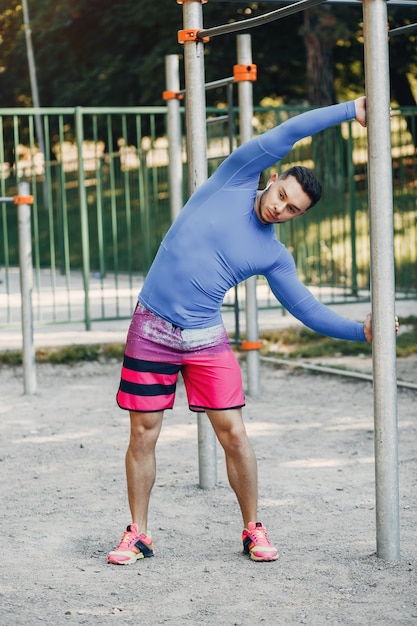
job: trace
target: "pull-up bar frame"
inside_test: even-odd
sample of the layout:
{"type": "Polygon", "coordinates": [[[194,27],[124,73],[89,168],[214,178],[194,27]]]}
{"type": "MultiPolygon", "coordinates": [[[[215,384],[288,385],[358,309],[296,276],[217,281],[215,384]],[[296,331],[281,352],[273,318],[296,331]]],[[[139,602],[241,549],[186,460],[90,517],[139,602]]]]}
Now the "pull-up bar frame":
{"type": "Polygon", "coordinates": [[[389,36],[391,37],[409,33],[417,29],[417,23],[407,25],[390,30],[389,31],[389,36]]]}
{"type": "Polygon", "coordinates": [[[199,38],[213,37],[226,34],[233,33],[254,28],[296,13],[323,3],[324,0],[301,0],[290,5],[262,15],[237,22],[223,25],[207,29],[203,29],[198,31],[199,38]]]}
{"type": "Polygon", "coordinates": [[[22,324],[22,350],[24,393],[30,395],[36,393],[35,352],[33,330],[33,310],[32,306],[33,274],[31,230],[31,212],[30,207],[33,203],[34,199],[30,192],[29,182],[23,181],[18,183],[18,195],[10,197],[0,197],[0,203],[7,203],[17,205],[19,245],[19,261],[21,296],[22,324]]]}
{"type": "MultiPolygon", "coordinates": [[[[377,557],[392,561],[399,559],[399,517],[397,429],[395,350],[395,296],[393,251],[392,168],[390,137],[389,74],[387,24],[387,0],[362,0],[364,21],[365,57],[365,83],[367,99],[368,127],[369,198],[371,230],[371,283],[374,344],[373,350],[374,378],[375,470],[376,483],[377,557]]],[[[194,34],[194,39],[184,40],[184,52],[187,98],[187,137],[193,138],[188,151],[191,192],[207,178],[204,76],[203,43],[210,37],[249,29],[320,4],[323,0],[305,0],[259,17],[209,29],[202,29],[202,0],[186,0],[183,7],[184,27],[194,34]]],[[[199,430],[199,445],[206,445],[205,436],[201,440],[199,430]]],[[[256,301],[251,315],[257,316],[256,301]]],[[[391,31],[398,34],[412,28],[391,31]]]]}
{"type": "Polygon", "coordinates": [[[390,561],[398,561],[400,554],[397,400],[396,368],[395,303],[394,241],[392,167],[390,120],[389,63],[387,29],[387,13],[386,0],[363,0],[365,79],[367,100],[368,140],[368,192],[371,247],[371,286],[372,304],[374,392],[374,428],[376,503],[376,522],[377,556],[390,561]]]}

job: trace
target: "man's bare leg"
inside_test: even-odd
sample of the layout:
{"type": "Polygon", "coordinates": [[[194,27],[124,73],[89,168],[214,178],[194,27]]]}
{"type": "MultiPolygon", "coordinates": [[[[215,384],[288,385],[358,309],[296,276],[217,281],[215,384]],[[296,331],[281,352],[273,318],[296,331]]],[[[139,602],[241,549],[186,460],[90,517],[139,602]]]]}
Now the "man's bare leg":
{"type": "Polygon", "coordinates": [[[163,412],[142,413],[136,412],[130,412],[131,423],[130,440],[126,455],[126,470],[128,497],[132,519],[132,523],[127,526],[119,546],[108,554],[108,563],[123,565],[131,564],[142,558],[154,556],[154,548],[152,538],[147,530],[148,510],[151,492],[155,481],[156,471],[155,447],[158,439],[162,424],[163,412]]]}
{"type": "Polygon", "coordinates": [[[244,528],[242,534],[243,550],[253,561],[275,561],[278,557],[278,551],[270,541],[264,525],[257,520],[258,492],[257,462],[251,445],[247,436],[240,408],[221,411],[206,411],[225,453],[229,482],[235,493],[242,513],[244,528]]]}
{"type": "Polygon", "coordinates": [[[206,410],[207,414],[212,424],[217,437],[225,452],[227,470],[229,482],[236,495],[242,514],[244,526],[257,520],[258,490],[257,462],[250,442],[247,436],[241,409],[230,409],[220,411],[206,410]]]}
{"type": "Polygon", "coordinates": [[[131,427],[129,444],[125,458],[128,496],[129,505],[133,523],[137,525],[139,532],[146,533],[147,529],[149,500],[156,476],[156,464],[155,449],[162,425],[163,411],[159,412],[130,412],[131,427]]]}

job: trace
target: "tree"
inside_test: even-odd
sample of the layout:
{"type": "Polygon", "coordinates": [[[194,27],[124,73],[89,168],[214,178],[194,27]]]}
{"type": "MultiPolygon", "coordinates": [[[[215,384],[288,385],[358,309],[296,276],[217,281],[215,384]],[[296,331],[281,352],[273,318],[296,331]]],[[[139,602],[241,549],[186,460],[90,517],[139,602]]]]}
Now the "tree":
{"type": "MultiPolygon", "coordinates": [[[[390,69],[391,91],[393,99],[397,101],[399,105],[404,107],[415,106],[417,104],[415,95],[413,91],[409,76],[411,74],[415,76],[417,67],[416,52],[417,35],[415,31],[406,36],[401,35],[390,38],[390,69]]],[[[417,22],[417,10],[413,9],[408,12],[407,19],[400,19],[400,14],[398,10],[390,12],[390,27],[394,28],[417,22]]],[[[413,139],[415,147],[417,145],[417,130],[411,122],[410,118],[406,117],[408,129],[413,139]]]]}
{"type": "Polygon", "coordinates": [[[7,107],[19,105],[28,107],[31,103],[30,98],[30,86],[23,32],[23,24],[22,7],[18,0],[9,0],[7,8],[0,10],[0,106],[7,107]]]}
{"type": "MultiPolygon", "coordinates": [[[[28,0],[41,104],[45,106],[98,106],[151,105],[162,104],[162,92],[165,88],[165,55],[183,53],[177,41],[177,32],[183,27],[182,7],[173,0],[159,0],[153,3],[138,0],[28,0]]],[[[258,65],[258,79],[254,86],[254,102],[258,103],[267,96],[289,103],[325,104],[362,92],[364,88],[361,35],[362,6],[358,2],[358,8],[330,5],[301,12],[251,30],[254,63],[258,65]]],[[[31,99],[20,0],[3,0],[0,11],[0,106],[31,106],[31,99]]],[[[413,73],[417,64],[415,36],[411,35],[394,38],[391,43],[392,83],[393,94],[400,104],[411,102],[412,88],[407,76],[413,73]]],[[[231,75],[236,59],[236,34],[214,38],[204,45],[207,81],[231,75]]],[[[208,27],[256,16],[271,10],[271,4],[258,2],[209,2],[203,5],[204,25],[208,27]]],[[[401,25],[415,17],[416,9],[390,8],[392,26],[401,25]]],[[[207,94],[209,105],[225,100],[224,90],[207,94]]]]}

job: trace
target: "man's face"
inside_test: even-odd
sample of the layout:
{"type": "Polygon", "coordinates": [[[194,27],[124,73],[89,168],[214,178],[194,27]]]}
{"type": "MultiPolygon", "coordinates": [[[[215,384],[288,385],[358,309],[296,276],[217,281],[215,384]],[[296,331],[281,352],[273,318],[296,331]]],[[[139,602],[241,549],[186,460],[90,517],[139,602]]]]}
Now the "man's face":
{"type": "Polygon", "coordinates": [[[289,176],[284,179],[279,179],[277,174],[274,174],[269,181],[265,189],[260,196],[256,212],[261,222],[265,224],[279,223],[283,223],[302,215],[307,211],[311,204],[311,200],[294,176],[289,176]]]}

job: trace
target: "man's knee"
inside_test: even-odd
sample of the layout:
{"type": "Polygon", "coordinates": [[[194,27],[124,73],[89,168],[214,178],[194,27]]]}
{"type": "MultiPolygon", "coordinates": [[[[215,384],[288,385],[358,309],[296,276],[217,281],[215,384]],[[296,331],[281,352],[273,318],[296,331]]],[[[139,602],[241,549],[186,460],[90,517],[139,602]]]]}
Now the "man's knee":
{"type": "Polygon", "coordinates": [[[130,415],[131,420],[130,433],[130,444],[134,447],[142,447],[148,445],[155,445],[160,432],[162,422],[163,412],[147,413],[131,412],[130,415]]]}
{"type": "Polygon", "coordinates": [[[223,411],[207,411],[207,414],[211,421],[219,441],[226,452],[238,452],[245,449],[250,444],[247,436],[240,409],[232,409],[223,411]]]}
{"type": "Polygon", "coordinates": [[[228,454],[235,455],[246,454],[248,447],[250,447],[250,443],[245,429],[243,425],[233,424],[225,431],[223,431],[220,441],[227,455],[228,454]]]}

